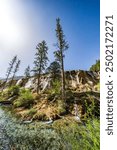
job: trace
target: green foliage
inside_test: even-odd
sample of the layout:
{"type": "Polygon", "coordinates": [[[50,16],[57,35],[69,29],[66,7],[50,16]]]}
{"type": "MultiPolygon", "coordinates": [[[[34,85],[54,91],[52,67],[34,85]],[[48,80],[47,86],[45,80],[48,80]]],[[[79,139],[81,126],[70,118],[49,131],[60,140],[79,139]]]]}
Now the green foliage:
{"type": "Polygon", "coordinates": [[[85,109],[85,113],[84,118],[85,122],[88,118],[94,118],[96,114],[97,115],[99,116],[100,111],[98,105],[94,99],[93,99],[90,95],[88,99],[91,101],[89,102],[86,100],[84,100],[84,106],[83,106],[85,109]]]}
{"type": "MultiPolygon", "coordinates": [[[[2,112],[2,117],[0,116],[4,121],[0,122],[5,123],[4,128],[5,126],[5,131],[4,131],[7,136],[7,139],[9,139],[10,143],[9,142],[10,147],[11,147],[18,150],[64,150],[99,150],[100,148],[100,123],[99,119],[94,118],[90,119],[86,119],[88,120],[83,124],[81,123],[79,124],[72,119],[72,120],[68,118],[56,120],[51,126],[39,123],[39,122],[27,125],[19,124],[12,119],[8,117],[8,118],[3,116],[2,112]]],[[[0,143],[1,145],[1,140],[0,143]]]]}
{"type": "Polygon", "coordinates": [[[67,41],[65,39],[65,35],[64,35],[62,27],[60,23],[60,18],[57,18],[56,21],[56,33],[57,41],[56,45],[57,49],[54,53],[56,60],[60,63],[61,73],[61,77],[62,81],[61,79],[62,83],[61,81],[62,85],[61,83],[62,88],[61,89],[62,95],[62,99],[65,100],[65,81],[64,66],[64,61],[65,53],[64,55],[65,50],[67,50],[69,46],[67,41]]]}
{"type": "Polygon", "coordinates": [[[57,100],[58,106],[57,111],[58,109],[58,114],[61,115],[67,114],[66,113],[66,107],[65,102],[61,100],[57,100]]]}
{"type": "Polygon", "coordinates": [[[12,149],[21,150],[70,150],[65,148],[65,143],[63,140],[55,130],[49,126],[39,123],[32,124],[28,125],[18,124],[18,122],[14,119],[9,116],[11,115],[5,115],[7,114],[2,112],[0,116],[2,120],[0,125],[5,129],[4,131],[4,135],[6,135],[3,140],[0,140],[0,147],[2,143],[5,144],[5,139],[6,141],[6,148],[8,144],[9,146],[8,150],[12,149]],[[8,141],[6,139],[7,137],[8,141]],[[2,118],[1,116],[2,114],[2,118]]]}
{"type": "Polygon", "coordinates": [[[14,96],[18,96],[20,92],[20,87],[16,85],[15,86],[11,86],[8,90],[8,96],[10,97],[14,96]]]}
{"type": "Polygon", "coordinates": [[[69,46],[68,45],[67,41],[65,39],[65,35],[64,35],[62,27],[60,23],[60,18],[57,18],[56,21],[56,30],[57,44],[56,45],[58,50],[54,52],[56,60],[60,62],[60,65],[62,60],[63,62],[64,52],[64,51],[68,49],[69,46]]]}
{"type": "Polygon", "coordinates": [[[56,61],[55,61],[50,64],[50,65],[46,70],[46,72],[51,74],[52,79],[55,80],[60,78],[60,64],[56,61]]]}
{"type": "Polygon", "coordinates": [[[37,74],[38,79],[37,86],[37,93],[39,93],[40,87],[40,78],[41,74],[45,69],[46,65],[47,67],[47,62],[49,61],[47,56],[48,52],[48,48],[46,43],[47,42],[43,41],[42,42],[38,44],[36,48],[37,50],[36,55],[35,53],[35,58],[34,65],[35,65],[32,71],[33,71],[36,76],[37,74]]]}
{"type": "Polygon", "coordinates": [[[60,90],[61,84],[59,80],[55,80],[52,84],[52,93],[59,94],[60,94],[60,90]]]}
{"type": "Polygon", "coordinates": [[[52,88],[48,90],[48,94],[52,95],[50,96],[55,95],[60,95],[60,92],[61,84],[59,80],[56,80],[52,82],[52,88]]]}
{"type": "Polygon", "coordinates": [[[29,78],[30,76],[30,66],[28,64],[28,66],[25,70],[24,74],[26,78],[29,78]]]}
{"type": "Polygon", "coordinates": [[[80,124],[78,124],[72,120],[62,120],[62,122],[55,122],[54,125],[53,125],[60,134],[63,139],[63,141],[67,141],[65,142],[67,143],[69,148],[73,150],[99,150],[100,148],[100,124],[98,119],[92,118],[92,120],[90,119],[88,119],[86,123],[84,124],[86,125],[80,124]]]}
{"type": "Polygon", "coordinates": [[[90,67],[90,71],[96,71],[96,72],[100,71],[100,60],[96,60],[96,63],[90,67]]]}
{"type": "Polygon", "coordinates": [[[14,106],[17,107],[23,107],[27,108],[31,106],[34,102],[34,100],[32,94],[29,90],[23,90],[23,92],[21,92],[19,97],[18,98],[14,103],[14,106]]]}
{"type": "Polygon", "coordinates": [[[35,65],[33,71],[35,75],[36,73],[36,75],[41,73],[44,72],[42,71],[46,69],[45,68],[47,65],[48,59],[47,55],[48,53],[48,49],[47,45],[45,41],[42,41],[42,42],[38,44],[36,48],[37,52],[36,51],[34,65],[35,65]]]}

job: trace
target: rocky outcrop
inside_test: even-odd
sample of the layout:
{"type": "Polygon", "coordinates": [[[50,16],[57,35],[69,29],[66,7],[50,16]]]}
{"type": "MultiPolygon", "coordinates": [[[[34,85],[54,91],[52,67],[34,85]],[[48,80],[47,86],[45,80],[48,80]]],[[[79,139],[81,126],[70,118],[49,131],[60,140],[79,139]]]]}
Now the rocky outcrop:
{"type": "MultiPolygon", "coordinates": [[[[95,84],[96,86],[98,82],[99,83],[100,76],[99,72],[86,71],[80,70],[74,70],[70,71],[66,71],[65,73],[66,81],[66,87],[67,89],[76,90],[78,92],[92,91],[96,91],[97,90],[95,86],[95,84]]],[[[19,79],[14,82],[15,84],[25,88],[32,89],[34,91],[36,91],[37,85],[37,81],[36,77],[31,77],[27,79],[23,77],[19,79]]],[[[42,91],[43,91],[51,87],[51,83],[52,79],[50,75],[51,74],[45,74],[41,76],[41,80],[40,85],[42,91]]],[[[7,84],[8,86],[8,83],[7,84]]]]}
{"type": "Polygon", "coordinates": [[[80,70],[78,71],[74,70],[72,71],[67,71],[66,74],[66,79],[68,87],[73,88],[71,89],[75,89],[80,92],[83,92],[91,90],[95,91],[95,84],[96,86],[98,82],[99,84],[99,80],[100,78],[99,73],[90,71],[86,71],[80,70]]]}

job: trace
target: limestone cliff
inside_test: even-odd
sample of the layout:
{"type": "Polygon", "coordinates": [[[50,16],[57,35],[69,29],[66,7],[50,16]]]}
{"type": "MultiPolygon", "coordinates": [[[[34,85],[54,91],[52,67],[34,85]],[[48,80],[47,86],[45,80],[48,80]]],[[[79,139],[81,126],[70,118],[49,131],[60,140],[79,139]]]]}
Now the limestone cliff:
{"type": "MultiPolygon", "coordinates": [[[[86,71],[81,70],[75,71],[77,70],[73,70],[71,71],[67,71],[65,72],[66,80],[66,88],[72,89],[73,90],[77,90],[79,92],[83,92],[92,90],[93,91],[97,91],[97,87],[96,86],[98,82],[99,84],[99,81],[100,77],[99,72],[86,71]]],[[[23,87],[32,89],[34,92],[36,89],[37,81],[36,77],[32,77],[28,79],[22,78],[18,80],[16,80],[16,85],[23,86],[23,87]]],[[[50,88],[52,79],[50,76],[50,74],[45,74],[41,76],[41,83],[40,81],[41,90],[43,91],[48,88],[50,88]]]]}

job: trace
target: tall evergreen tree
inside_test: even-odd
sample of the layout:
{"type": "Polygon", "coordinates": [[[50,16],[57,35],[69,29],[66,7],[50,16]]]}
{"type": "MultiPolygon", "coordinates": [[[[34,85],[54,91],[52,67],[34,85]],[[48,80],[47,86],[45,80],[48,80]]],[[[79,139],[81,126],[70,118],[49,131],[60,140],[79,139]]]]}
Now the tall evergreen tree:
{"type": "Polygon", "coordinates": [[[13,68],[15,63],[16,63],[17,59],[17,54],[16,57],[15,55],[11,61],[10,60],[9,66],[7,70],[5,84],[4,82],[3,89],[1,90],[3,90],[7,82],[10,75],[11,75],[12,71],[13,68]]]}
{"type": "Polygon", "coordinates": [[[30,76],[30,67],[29,64],[25,70],[24,74],[26,78],[29,78],[30,76]]]}
{"type": "Polygon", "coordinates": [[[13,73],[13,75],[11,79],[11,84],[9,85],[12,85],[14,79],[16,74],[19,69],[19,66],[21,62],[19,59],[16,63],[13,73]]]}
{"type": "Polygon", "coordinates": [[[41,73],[43,73],[43,70],[44,72],[46,65],[47,67],[47,63],[49,60],[47,56],[48,52],[48,48],[46,42],[43,40],[42,42],[38,44],[36,48],[37,52],[36,51],[34,65],[35,65],[32,71],[33,71],[35,75],[36,75],[38,80],[37,87],[37,93],[39,93],[40,89],[40,81],[41,73]]]}
{"type": "Polygon", "coordinates": [[[65,55],[64,54],[65,50],[67,50],[69,46],[68,45],[67,41],[65,39],[65,35],[64,35],[62,27],[60,23],[60,19],[58,17],[56,20],[56,30],[57,44],[56,42],[57,51],[54,52],[55,56],[57,61],[59,61],[61,68],[61,72],[62,86],[62,99],[65,100],[65,81],[64,66],[64,59],[65,55]]]}

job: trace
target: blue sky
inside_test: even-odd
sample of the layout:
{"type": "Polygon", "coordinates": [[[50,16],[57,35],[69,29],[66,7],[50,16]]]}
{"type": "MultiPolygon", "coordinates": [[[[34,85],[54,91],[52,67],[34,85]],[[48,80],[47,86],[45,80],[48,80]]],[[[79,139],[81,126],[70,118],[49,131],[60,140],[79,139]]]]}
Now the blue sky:
{"type": "Polygon", "coordinates": [[[49,48],[48,54],[49,56],[50,62],[54,61],[53,51],[57,49],[53,46],[56,41],[55,31],[56,25],[56,19],[58,16],[61,20],[61,24],[63,28],[64,33],[69,44],[69,48],[65,54],[65,70],[80,69],[88,70],[91,65],[99,58],[100,46],[100,0],[16,0],[5,0],[0,3],[0,16],[2,19],[2,24],[0,27],[0,69],[1,67],[0,77],[4,77],[8,66],[9,61],[11,60],[13,56],[17,54],[21,60],[21,64],[19,72],[17,75],[21,75],[24,73],[24,69],[29,65],[33,68],[34,55],[36,51],[35,48],[37,44],[43,40],[46,40],[47,44],[49,48]]]}

